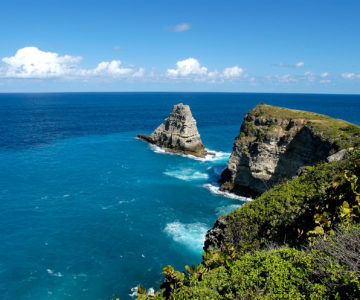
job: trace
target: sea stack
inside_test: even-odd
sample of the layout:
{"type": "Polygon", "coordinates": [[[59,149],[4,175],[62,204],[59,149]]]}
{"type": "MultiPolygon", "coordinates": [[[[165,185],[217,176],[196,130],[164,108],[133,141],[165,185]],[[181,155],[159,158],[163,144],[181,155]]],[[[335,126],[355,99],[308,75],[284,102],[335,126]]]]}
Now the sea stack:
{"type": "Polygon", "coordinates": [[[335,159],[343,153],[332,155],[339,151],[353,146],[358,147],[360,143],[360,127],[342,120],[315,113],[272,106],[264,104],[260,104],[247,113],[242,124],[239,136],[237,136],[233,145],[233,151],[228,161],[227,167],[222,174],[220,181],[222,191],[229,191],[244,196],[256,197],[280,182],[296,175],[301,168],[329,160],[335,159]]]}
{"type": "Polygon", "coordinates": [[[173,109],[169,117],[150,135],[138,134],[138,138],[142,139],[150,143],[154,144],[171,152],[196,156],[202,158],[206,156],[207,152],[201,140],[197,127],[195,119],[193,117],[189,106],[179,103],[173,107],[173,109]]]}

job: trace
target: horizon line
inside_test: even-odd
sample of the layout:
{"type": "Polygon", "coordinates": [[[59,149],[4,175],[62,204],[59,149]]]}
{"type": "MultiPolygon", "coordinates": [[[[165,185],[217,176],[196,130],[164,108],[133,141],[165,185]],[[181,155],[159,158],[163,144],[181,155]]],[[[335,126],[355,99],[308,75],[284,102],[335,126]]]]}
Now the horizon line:
{"type": "Polygon", "coordinates": [[[228,91],[230,92],[224,91],[50,91],[46,92],[42,91],[38,92],[4,92],[0,91],[0,95],[3,94],[81,94],[81,93],[85,94],[108,93],[106,94],[137,93],[166,93],[186,93],[191,94],[189,93],[196,94],[204,93],[211,94],[287,94],[310,95],[334,95],[355,96],[360,96],[360,94],[348,93],[333,93],[311,92],[304,92],[306,93],[298,92],[236,92],[228,91]]]}

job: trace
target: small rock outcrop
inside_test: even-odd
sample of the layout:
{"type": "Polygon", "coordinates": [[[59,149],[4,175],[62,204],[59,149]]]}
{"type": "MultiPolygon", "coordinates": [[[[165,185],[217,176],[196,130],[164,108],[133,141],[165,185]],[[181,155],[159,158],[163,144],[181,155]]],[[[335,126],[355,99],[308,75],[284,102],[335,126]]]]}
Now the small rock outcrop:
{"type": "Polygon", "coordinates": [[[347,152],[350,152],[354,150],[354,149],[352,146],[351,148],[345,149],[343,149],[328,157],[327,156],[327,160],[328,162],[337,161],[344,159],[347,152]]]}
{"type": "Polygon", "coordinates": [[[140,134],[136,135],[141,139],[165,149],[168,151],[183,154],[187,154],[199,157],[205,157],[207,153],[200,137],[195,120],[193,117],[189,106],[181,103],[174,106],[170,116],[150,135],[140,134]]]}
{"type": "MultiPolygon", "coordinates": [[[[246,114],[239,135],[235,140],[232,154],[228,161],[227,169],[223,172],[220,180],[221,190],[235,193],[244,196],[254,197],[264,192],[283,180],[291,178],[296,175],[299,169],[304,166],[308,166],[318,162],[326,161],[329,156],[333,159],[332,155],[342,149],[359,144],[360,136],[360,127],[345,121],[314,113],[271,106],[270,105],[260,104],[246,114]]],[[[335,157],[343,155],[342,151],[335,157]]]]}
{"type": "Polygon", "coordinates": [[[232,241],[227,235],[226,231],[228,226],[228,222],[225,216],[220,216],[216,221],[214,225],[211,229],[207,231],[205,238],[203,249],[204,251],[209,252],[213,251],[218,249],[225,250],[225,246],[226,244],[230,244],[232,241]]]}

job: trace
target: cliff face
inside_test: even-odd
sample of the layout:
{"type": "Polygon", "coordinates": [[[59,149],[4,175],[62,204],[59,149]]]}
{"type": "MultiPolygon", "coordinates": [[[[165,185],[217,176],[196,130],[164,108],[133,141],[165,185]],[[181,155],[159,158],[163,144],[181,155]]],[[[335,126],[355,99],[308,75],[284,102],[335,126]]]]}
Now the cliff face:
{"type": "Polygon", "coordinates": [[[166,149],[169,151],[179,153],[193,155],[199,157],[205,157],[206,153],[207,153],[201,139],[197,128],[195,119],[193,117],[189,106],[181,103],[174,106],[170,116],[150,135],[138,134],[137,136],[140,138],[158,146],[166,149]]]}
{"type": "Polygon", "coordinates": [[[240,132],[233,145],[233,150],[226,169],[220,178],[221,190],[254,197],[264,192],[283,180],[292,178],[298,171],[302,167],[326,160],[328,156],[343,148],[359,143],[360,135],[359,127],[348,122],[309,112],[288,109],[261,104],[252,109],[245,117],[240,132]]]}

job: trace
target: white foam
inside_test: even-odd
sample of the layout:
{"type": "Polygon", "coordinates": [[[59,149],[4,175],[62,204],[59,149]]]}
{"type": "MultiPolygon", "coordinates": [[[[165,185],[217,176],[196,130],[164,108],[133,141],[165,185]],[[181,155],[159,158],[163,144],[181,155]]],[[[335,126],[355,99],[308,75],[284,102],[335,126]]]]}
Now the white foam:
{"type": "Polygon", "coordinates": [[[171,152],[158,146],[153,144],[149,144],[150,148],[156,153],[174,155],[185,157],[196,160],[205,162],[206,161],[211,161],[226,160],[230,157],[231,153],[224,152],[211,150],[210,149],[206,149],[207,153],[208,152],[213,154],[207,154],[204,158],[193,156],[195,155],[177,153],[171,152]]]}
{"type": "Polygon", "coordinates": [[[164,230],[168,235],[172,237],[173,240],[182,244],[186,246],[192,250],[197,252],[202,250],[205,239],[205,235],[208,229],[209,229],[207,225],[199,222],[195,223],[185,224],[175,221],[177,222],[168,223],[164,230]]]}
{"type": "Polygon", "coordinates": [[[52,276],[59,277],[63,277],[63,274],[59,272],[54,272],[54,271],[50,269],[46,269],[47,273],[51,275],[52,276]]]}
{"type": "Polygon", "coordinates": [[[178,179],[187,181],[196,180],[207,180],[209,176],[208,175],[207,173],[203,173],[198,171],[196,171],[190,168],[185,168],[181,169],[172,171],[168,171],[164,172],[165,175],[177,178],[178,179]]]}
{"type": "Polygon", "coordinates": [[[117,203],[121,204],[125,204],[135,202],[135,198],[134,198],[130,200],[121,200],[117,203]]]}
{"type": "Polygon", "coordinates": [[[101,206],[102,211],[103,210],[107,210],[112,208],[113,206],[114,205],[110,205],[106,206],[101,206]]]}
{"type": "MultiPolygon", "coordinates": [[[[138,287],[140,286],[136,286],[132,288],[131,289],[131,293],[128,295],[132,298],[133,298],[137,297],[138,287]]],[[[149,288],[148,291],[148,295],[150,296],[154,296],[155,294],[155,290],[153,288],[149,288]]]]}
{"type": "Polygon", "coordinates": [[[204,160],[207,161],[211,161],[228,160],[231,154],[231,153],[219,151],[209,150],[211,149],[206,149],[206,151],[210,153],[214,153],[216,155],[207,154],[204,160]]]}
{"type": "Polygon", "coordinates": [[[245,197],[237,195],[232,193],[221,191],[220,192],[219,186],[217,186],[210,184],[204,184],[203,187],[207,188],[210,192],[214,194],[223,196],[229,198],[244,201],[250,201],[253,199],[245,197]]]}
{"type": "Polygon", "coordinates": [[[148,293],[149,296],[154,296],[155,294],[155,290],[153,288],[149,288],[148,293]]]}
{"type": "Polygon", "coordinates": [[[136,287],[131,288],[131,293],[128,295],[133,298],[137,297],[138,286],[134,286],[136,287]]]}

